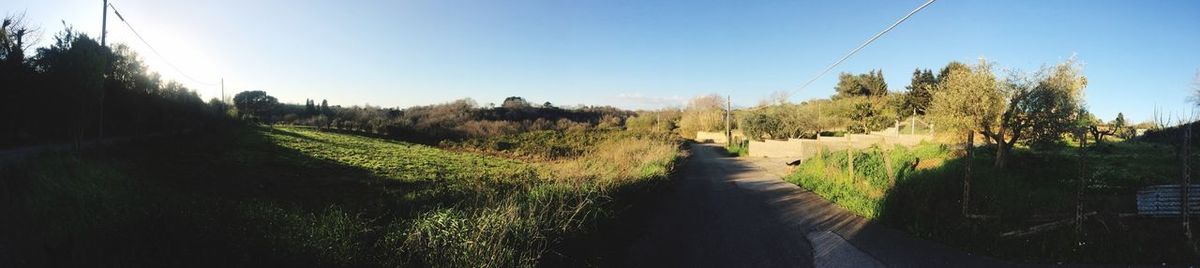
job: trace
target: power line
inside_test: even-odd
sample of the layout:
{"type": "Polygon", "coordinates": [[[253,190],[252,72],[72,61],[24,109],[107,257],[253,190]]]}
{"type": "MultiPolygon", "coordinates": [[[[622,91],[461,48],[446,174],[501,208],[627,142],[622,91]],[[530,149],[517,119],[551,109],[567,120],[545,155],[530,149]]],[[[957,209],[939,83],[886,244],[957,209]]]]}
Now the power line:
{"type": "Polygon", "coordinates": [[[834,63],[826,68],[820,73],[808,81],[799,88],[792,92],[794,94],[810,85],[821,77],[866,46],[873,42],[884,34],[895,28],[900,24],[908,19],[916,13],[927,7],[929,5],[937,0],[929,0],[912,11],[882,31],[876,34],[869,39],[868,40],[852,50],[850,52],[834,63]]]}
{"type": "Polygon", "coordinates": [[[133,27],[119,12],[111,2],[107,5],[112,8],[114,13],[131,31],[135,36],[155,54],[164,62],[171,67],[181,75],[186,78],[201,85],[206,86],[215,86],[215,83],[209,83],[203,82],[190,76],[184,72],[178,67],[171,62],[145,40],[133,27]]]}

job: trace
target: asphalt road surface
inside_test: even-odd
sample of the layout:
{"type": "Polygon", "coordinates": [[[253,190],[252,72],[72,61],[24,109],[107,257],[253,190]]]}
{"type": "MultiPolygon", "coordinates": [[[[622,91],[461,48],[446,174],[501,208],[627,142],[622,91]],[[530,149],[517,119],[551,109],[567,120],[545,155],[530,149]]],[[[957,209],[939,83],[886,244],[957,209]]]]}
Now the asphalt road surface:
{"type": "Polygon", "coordinates": [[[783,161],[774,166],[765,166],[762,161],[727,157],[721,154],[718,146],[696,144],[690,148],[691,156],[673,183],[651,210],[644,224],[644,234],[626,249],[623,266],[634,267],[948,267],[1013,266],[987,258],[976,256],[932,242],[920,240],[898,231],[863,219],[821,198],[815,194],[779,179],[783,161]]]}

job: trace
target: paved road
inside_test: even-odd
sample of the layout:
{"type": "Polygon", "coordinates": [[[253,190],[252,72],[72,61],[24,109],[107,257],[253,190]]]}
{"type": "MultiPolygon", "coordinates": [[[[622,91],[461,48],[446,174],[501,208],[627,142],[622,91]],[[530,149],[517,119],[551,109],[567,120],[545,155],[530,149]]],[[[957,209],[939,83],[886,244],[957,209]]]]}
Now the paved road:
{"type": "MultiPolygon", "coordinates": [[[[0,166],[16,163],[20,161],[40,154],[67,151],[72,149],[76,146],[71,143],[62,143],[58,144],[46,144],[4,149],[0,150],[0,166]]],[[[134,136],[111,137],[98,141],[93,139],[81,142],[79,146],[83,149],[93,148],[99,145],[108,145],[124,143],[147,139],[180,135],[191,132],[191,130],[184,130],[173,132],[164,132],[134,136]]]]}
{"type": "Polygon", "coordinates": [[[693,145],[690,150],[692,155],[680,172],[680,177],[652,210],[646,224],[646,234],[627,249],[625,266],[634,267],[870,267],[874,266],[907,267],[981,267],[1010,265],[969,254],[934,243],[913,238],[903,233],[881,225],[869,222],[833,204],[806,190],[780,180],[778,167],[761,167],[763,163],[721,156],[713,145],[693,145]]]}

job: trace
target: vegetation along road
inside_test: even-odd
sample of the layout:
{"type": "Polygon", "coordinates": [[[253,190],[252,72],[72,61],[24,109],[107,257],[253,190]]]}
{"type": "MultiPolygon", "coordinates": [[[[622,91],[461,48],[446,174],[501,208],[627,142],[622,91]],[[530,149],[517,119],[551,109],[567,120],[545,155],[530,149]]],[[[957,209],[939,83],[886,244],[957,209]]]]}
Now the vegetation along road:
{"type": "Polygon", "coordinates": [[[902,267],[983,266],[1001,266],[999,262],[983,257],[975,256],[934,243],[913,238],[896,230],[866,220],[825,200],[813,193],[781,180],[754,163],[743,158],[726,157],[719,147],[708,145],[693,145],[690,150],[692,155],[679,174],[679,178],[653,210],[646,222],[647,234],[629,247],[626,267],[723,267],[742,266],[765,267],[845,267],[898,266],[902,267]]]}

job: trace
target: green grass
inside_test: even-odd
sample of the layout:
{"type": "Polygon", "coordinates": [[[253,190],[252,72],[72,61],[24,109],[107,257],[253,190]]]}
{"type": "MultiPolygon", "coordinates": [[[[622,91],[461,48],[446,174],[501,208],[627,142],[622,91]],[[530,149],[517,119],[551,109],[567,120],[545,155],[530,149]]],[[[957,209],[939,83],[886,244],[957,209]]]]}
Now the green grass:
{"type": "Polygon", "coordinates": [[[527,162],[380,139],[295,128],[241,128],[148,142],[137,146],[76,154],[48,155],[1,169],[0,208],[0,266],[74,266],[87,265],[138,266],[330,266],[371,267],[420,266],[488,267],[537,265],[563,238],[591,231],[597,222],[614,215],[612,206],[626,189],[638,188],[664,180],[679,153],[676,142],[615,134],[589,146],[588,153],[553,161],[527,162]],[[639,157],[623,157],[601,152],[638,153],[639,157]],[[590,163],[605,160],[604,166],[590,163]]]}
{"type": "Polygon", "coordinates": [[[789,181],[805,187],[859,215],[869,218],[875,218],[881,213],[885,191],[891,188],[895,179],[897,183],[910,179],[916,163],[921,159],[928,161],[940,157],[944,158],[948,151],[944,146],[928,144],[911,149],[898,146],[887,152],[892,162],[891,170],[887,170],[883,150],[876,148],[854,152],[855,171],[852,176],[847,171],[847,155],[845,151],[837,152],[828,152],[821,156],[812,158],[796,168],[795,172],[786,178],[789,181]]]}
{"type": "Polygon", "coordinates": [[[748,156],[748,149],[749,141],[743,141],[741,142],[736,142],[725,146],[726,151],[730,156],[743,157],[748,156]]]}
{"type": "Polygon", "coordinates": [[[984,219],[967,219],[961,215],[962,177],[965,158],[941,145],[925,144],[912,149],[896,148],[887,153],[892,161],[892,170],[887,170],[882,156],[886,153],[876,148],[855,152],[855,172],[853,176],[846,172],[846,151],[828,153],[806,161],[786,179],[818,194],[855,213],[916,235],[967,249],[976,253],[1012,259],[1043,262],[1122,263],[1131,264],[1194,263],[1196,256],[1182,239],[1178,220],[1123,218],[1117,214],[1134,212],[1134,198],[1138,188],[1147,185],[1175,182],[1178,168],[1169,148],[1147,143],[1125,142],[1089,147],[1084,163],[1088,179],[1083,197],[1084,211],[1097,211],[1099,215],[1086,221],[1080,233],[1069,227],[1020,238],[1001,237],[1001,233],[1028,228],[1048,221],[1071,217],[1075,211],[1075,194],[1081,169],[1077,148],[1063,148],[1057,151],[1033,152],[1019,147],[1006,169],[992,169],[993,148],[978,148],[973,166],[971,213],[995,217],[984,219]]]}
{"type": "Polygon", "coordinates": [[[487,154],[536,161],[543,161],[578,157],[595,151],[602,142],[616,138],[634,138],[664,140],[679,140],[676,136],[663,132],[641,131],[623,131],[607,129],[590,129],[579,131],[532,131],[509,135],[504,135],[470,139],[459,141],[443,141],[441,146],[462,151],[487,154]]]}
{"type": "Polygon", "coordinates": [[[299,128],[284,128],[269,132],[269,136],[276,145],[295,150],[306,156],[321,160],[327,160],[371,171],[376,175],[394,179],[411,181],[430,180],[484,180],[503,181],[531,179],[534,171],[530,165],[512,160],[465,153],[455,153],[432,147],[390,140],[321,132],[299,128]]]}

